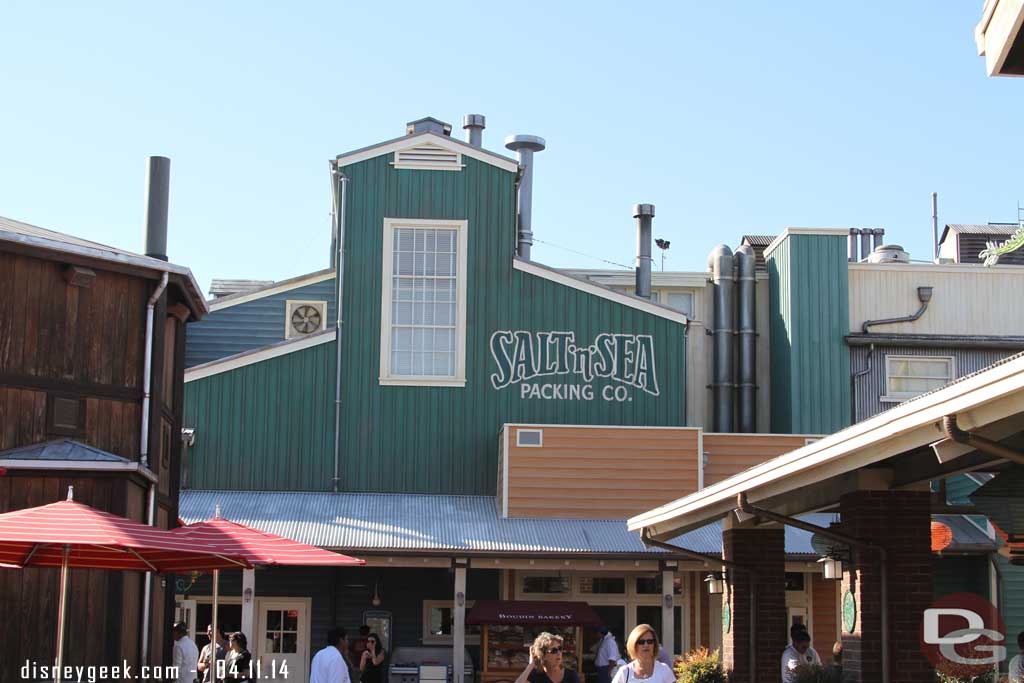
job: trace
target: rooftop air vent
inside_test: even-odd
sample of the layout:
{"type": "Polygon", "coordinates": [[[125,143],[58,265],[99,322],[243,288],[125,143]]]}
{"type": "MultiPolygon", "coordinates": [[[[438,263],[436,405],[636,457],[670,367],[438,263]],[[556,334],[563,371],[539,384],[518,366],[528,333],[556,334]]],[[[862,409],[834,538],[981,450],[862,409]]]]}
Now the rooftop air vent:
{"type": "Polygon", "coordinates": [[[395,151],[394,168],[437,170],[461,170],[462,166],[460,153],[445,148],[431,143],[425,143],[417,146],[395,151]]]}
{"type": "Polygon", "coordinates": [[[900,245],[880,245],[874,249],[868,258],[868,263],[909,263],[910,259],[910,255],[900,245]]]}

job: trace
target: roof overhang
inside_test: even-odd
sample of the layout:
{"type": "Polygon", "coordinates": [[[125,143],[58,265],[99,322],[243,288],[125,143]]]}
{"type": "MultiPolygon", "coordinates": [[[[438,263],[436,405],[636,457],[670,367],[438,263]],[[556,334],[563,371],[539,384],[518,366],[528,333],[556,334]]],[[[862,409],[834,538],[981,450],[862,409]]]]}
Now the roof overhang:
{"type": "MultiPolygon", "coordinates": [[[[199,320],[208,313],[208,308],[199,286],[189,268],[142,255],[122,251],[99,244],[78,240],[74,242],[52,239],[39,234],[28,234],[0,226],[0,243],[12,252],[58,259],[65,263],[124,273],[158,280],[164,272],[168,274],[170,283],[182,291],[193,316],[199,320]]],[[[52,231],[45,232],[56,235],[52,231]]]]}
{"type": "Polygon", "coordinates": [[[1024,76],[1024,0],[985,0],[982,19],[976,27],[974,33],[979,55],[985,56],[986,68],[988,76],[1024,76]]]}
{"type": "Polygon", "coordinates": [[[844,493],[870,488],[907,489],[926,487],[929,480],[960,472],[999,465],[1003,462],[945,438],[942,423],[944,416],[955,415],[960,428],[997,440],[1017,435],[1024,429],[1024,355],[1019,355],[878,415],[804,447],[754,467],[707,488],[629,519],[630,531],[646,529],[656,540],[665,540],[725,517],[736,508],[736,497],[743,492],[751,503],[787,516],[834,507],[844,493]]]}
{"type": "Polygon", "coordinates": [[[427,142],[440,147],[517,174],[519,166],[516,160],[468,144],[453,138],[426,132],[415,135],[407,135],[339,155],[333,162],[338,166],[346,166],[411,147],[427,142]]]}
{"type": "Polygon", "coordinates": [[[114,462],[67,460],[26,460],[9,458],[0,460],[0,467],[13,471],[43,471],[113,473],[119,473],[138,474],[152,483],[157,483],[158,478],[151,470],[139,463],[133,462],[114,462]]]}

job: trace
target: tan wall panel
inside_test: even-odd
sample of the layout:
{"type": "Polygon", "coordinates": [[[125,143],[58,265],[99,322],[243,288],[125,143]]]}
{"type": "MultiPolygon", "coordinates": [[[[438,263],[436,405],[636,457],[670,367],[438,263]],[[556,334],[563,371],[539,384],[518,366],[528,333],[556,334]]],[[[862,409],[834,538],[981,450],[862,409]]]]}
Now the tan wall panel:
{"type": "Polygon", "coordinates": [[[849,267],[850,327],[852,332],[859,333],[864,320],[908,316],[918,310],[917,286],[933,286],[933,297],[922,317],[915,322],[894,324],[872,328],[872,332],[895,334],[960,334],[983,335],[1020,335],[1024,329],[1024,308],[1018,304],[1019,283],[1024,275],[1024,267],[1002,266],[991,268],[966,264],[947,266],[902,266],[887,264],[857,264],[849,267]]]}
{"type": "Polygon", "coordinates": [[[704,485],[709,486],[749,468],[804,446],[808,437],[800,435],[752,434],[724,434],[704,433],[703,438],[703,447],[708,459],[704,467],[704,485]]]}
{"type": "Polygon", "coordinates": [[[644,428],[519,425],[508,427],[508,463],[502,465],[507,469],[508,517],[623,519],[676,499],[698,489],[697,458],[699,431],[691,428],[644,428]],[[516,447],[516,433],[522,427],[543,430],[543,447],[516,447]]]}
{"type": "Polygon", "coordinates": [[[812,643],[825,665],[831,661],[831,652],[838,629],[837,600],[837,593],[839,582],[826,580],[816,574],[811,574],[812,607],[813,611],[812,622],[812,643]]]}

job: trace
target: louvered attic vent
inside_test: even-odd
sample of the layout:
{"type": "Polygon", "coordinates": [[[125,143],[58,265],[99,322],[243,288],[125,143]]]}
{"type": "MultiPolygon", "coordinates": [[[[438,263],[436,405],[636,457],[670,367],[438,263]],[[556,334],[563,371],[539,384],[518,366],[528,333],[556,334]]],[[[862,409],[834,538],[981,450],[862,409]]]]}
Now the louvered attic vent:
{"type": "Polygon", "coordinates": [[[401,150],[395,151],[394,167],[399,168],[437,170],[461,170],[462,166],[460,153],[446,149],[440,146],[427,143],[401,150]]]}

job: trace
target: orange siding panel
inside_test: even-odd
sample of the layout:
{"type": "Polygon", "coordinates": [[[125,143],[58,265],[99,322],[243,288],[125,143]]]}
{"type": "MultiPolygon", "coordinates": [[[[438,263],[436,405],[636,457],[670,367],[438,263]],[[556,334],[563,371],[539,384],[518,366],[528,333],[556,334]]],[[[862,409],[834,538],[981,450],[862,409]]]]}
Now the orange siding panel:
{"type": "Polygon", "coordinates": [[[704,470],[704,485],[709,486],[749,468],[804,446],[807,438],[815,438],[801,435],[704,433],[703,438],[703,446],[707,459],[704,470]]]}
{"type": "Polygon", "coordinates": [[[824,664],[828,664],[831,660],[831,650],[836,639],[837,627],[837,600],[836,595],[838,582],[826,580],[820,576],[811,574],[811,582],[813,615],[812,620],[812,640],[813,646],[819,654],[824,664]]]}

